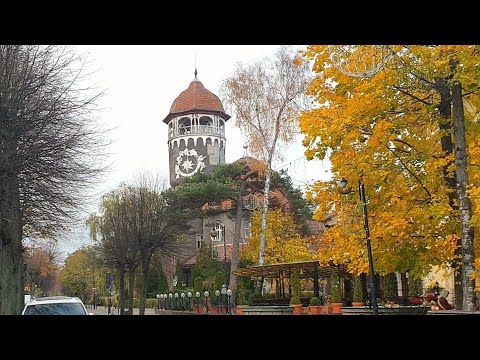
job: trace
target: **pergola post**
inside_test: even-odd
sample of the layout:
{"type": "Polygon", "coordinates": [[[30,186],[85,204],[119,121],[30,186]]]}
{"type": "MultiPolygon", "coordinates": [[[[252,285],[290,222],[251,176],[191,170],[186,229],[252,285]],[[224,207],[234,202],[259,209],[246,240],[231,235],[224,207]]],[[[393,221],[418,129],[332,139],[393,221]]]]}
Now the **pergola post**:
{"type": "Polygon", "coordinates": [[[315,264],[314,269],[314,276],[313,280],[314,288],[314,296],[319,298],[319,284],[318,264],[315,264]]]}

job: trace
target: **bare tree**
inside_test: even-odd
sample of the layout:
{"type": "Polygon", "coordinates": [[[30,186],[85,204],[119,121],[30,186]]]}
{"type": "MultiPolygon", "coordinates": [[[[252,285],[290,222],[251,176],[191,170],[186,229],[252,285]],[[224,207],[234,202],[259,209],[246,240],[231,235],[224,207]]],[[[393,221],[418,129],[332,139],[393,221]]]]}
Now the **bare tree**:
{"type": "Polygon", "coordinates": [[[84,203],[87,189],[98,180],[99,176],[105,168],[102,164],[105,143],[101,130],[96,124],[94,114],[101,93],[95,93],[85,84],[89,74],[84,69],[85,61],[68,47],[50,46],[2,46],[0,51],[0,314],[19,314],[23,307],[23,251],[22,240],[25,236],[52,237],[69,222],[75,220],[79,206],[84,203]]]}
{"type": "Polygon", "coordinates": [[[158,251],[165,255],[177,254],[181,244],[181,235],[185,228],[185,220],[181,212],[176,211],[176,208],[168,200],[166,195],[167,189],[167,181],[145,173],[137,176],[133,186],[129,187],[128,197],[131,207],[131,225],[134,230],[132,235],[136,241],[139,257],[139,262],[141,273],[140,281],[139,308],[139,314],[144,315],[149,270],[151,261],[154,254],[158,251]]]}
{"type": "Polygon", "coordinates": [[[308,84],[308,66],[297,59],[293,48],[282,46],[272,58],[267,58],[246,66],[238,64],[232,75],[225,80],[222,85],[221,93],[225,103],[236,115],[236,124],[245,134],[249,149],[266,164],[264,198],[261,226],[260,242],[259,265],[263,265],[265,257],[265,242],[266,226],[272,165],[274,158],[280,154],[276,152],[280,144],[289,144],[297,124],[295,120],[303,105],[303,101],[308,84]]]}
{"type": "Polygon", "coordinates": [[[180,236],[186,229],[185,213],[180,206],[176,206],[166,187],[167,182],[148,174],[139,174],[131,184],[124,184],[118,189],[106,195],[102,204],[102,216],[92,215],[87,222],[91,230],[91,235],[95,238],[97,233],[101,235],[106,262],[115,268],[120,274],[120,308],[123,312],[123,299],[124,279],[125,271],[129,272],[130,309],[132,306],[135,272],[139,267],[141,272],[139,297],[140,301],[139,315],[144,315],[149,270],[152,258],[155,253],[169,256],[178,253],[181,244],[179,240],[180,236]]]}
{"type": "MultiPolygon", "coordinates": [[[[132,299],[133,297],[133,283],[132,276],[138,266],[138,252],[135,244],[135,240],[132,236],[132,228],[129,221],[129,210],[124,199],[124,192],[127,185],[123,184],[118,188],[106,194],[102,198],[100,206],[100,214],[91,214],[85,223],[90,229],[90,236],[95,241],[99,240],[101,243],[102,254],[105,265],[115,270],[119,280],[119,304],[120,314],[124,316],[125,304],[125,278],[128,271],[130,280],[129,287],[132,299]]],[[[134,304],[130,304],[130,311],[134,304]]]]}

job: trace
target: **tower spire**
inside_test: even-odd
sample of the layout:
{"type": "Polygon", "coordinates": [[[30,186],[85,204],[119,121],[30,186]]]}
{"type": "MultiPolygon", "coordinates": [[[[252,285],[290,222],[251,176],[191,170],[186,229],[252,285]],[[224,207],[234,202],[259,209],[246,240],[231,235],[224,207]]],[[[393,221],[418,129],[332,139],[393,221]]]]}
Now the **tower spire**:
{"type": "Polygon", "coordinates": [[[197,74],[198,74],[196,62],[197,60],[197,53],[195,50],[195,67],[194,74],[195,78],[194,76],[194,81],[198,81],[197,74]]]}

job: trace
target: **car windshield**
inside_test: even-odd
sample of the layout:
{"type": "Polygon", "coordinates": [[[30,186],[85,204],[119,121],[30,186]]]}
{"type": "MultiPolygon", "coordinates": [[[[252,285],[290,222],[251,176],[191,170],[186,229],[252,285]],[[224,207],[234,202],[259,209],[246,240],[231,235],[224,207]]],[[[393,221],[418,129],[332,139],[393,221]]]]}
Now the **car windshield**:
{"type": "Polygon", "coordinates": [[[31,305],[27,307],[25,311],[25,315],[87,315],[82,305],[78,303],[49,303],[47,304],[41,304],[31,305]]]}

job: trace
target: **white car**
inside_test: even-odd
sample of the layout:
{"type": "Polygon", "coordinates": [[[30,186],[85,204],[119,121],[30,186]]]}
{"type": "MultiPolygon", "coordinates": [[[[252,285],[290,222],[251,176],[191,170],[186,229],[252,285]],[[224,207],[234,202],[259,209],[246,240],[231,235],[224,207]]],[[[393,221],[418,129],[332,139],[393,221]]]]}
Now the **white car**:
{"type": "Polygon", "coordinates": [[[88,311],[81,300],[77,297],[54,296],[52,297],[45,297],[35,298],[29,301],[25,306],[22,312],[22,315],[89,315],[88,311]]]}

